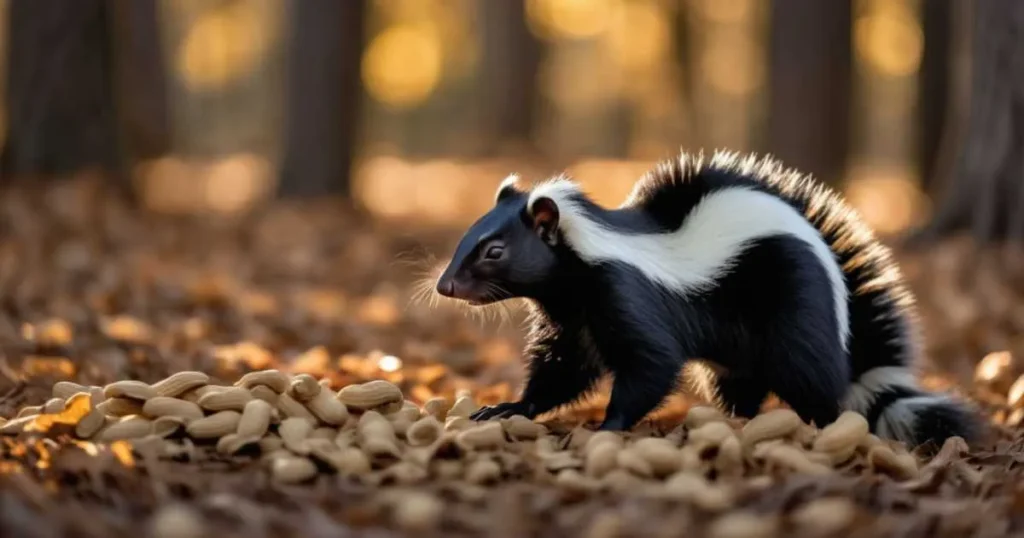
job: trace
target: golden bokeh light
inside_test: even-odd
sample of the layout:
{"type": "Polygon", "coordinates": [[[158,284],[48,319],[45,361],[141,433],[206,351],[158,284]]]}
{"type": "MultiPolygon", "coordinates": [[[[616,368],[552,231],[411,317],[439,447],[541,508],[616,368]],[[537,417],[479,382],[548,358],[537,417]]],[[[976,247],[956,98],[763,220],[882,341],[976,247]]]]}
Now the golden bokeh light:
{"type": "Polygon", "coordinates": [[[177,52],[177,68],[187,87],[193,91],[204,91],[219,90],[255,70],[270,46],[274,37],[272,29],[273,19],[259,2],[233,2],[220,7],[203,12],[189,28],[177,52]]]}
{"type": "Polygon", "coordinates": [[[402,368],[402,360],[393,355],[384,355],[378,359],[378,367],[385,372],[394,372],[402,368]]]}
{"type": "Polygon", "coordinates": [[[926,196],[921,190],[915,177],[911,172],[900,167],[862,166],[854,167],[844,193],[848,201],[860,214],[868,225],[881,234],[893,234],[902,232],[923,221],[928,209],[928,201],[926,196]]]}
{"type": "Polygon", "coordinates": [[[612,60],[621,67],[630,71],[638,71],[649,70],[663,63],[668,54],[671,31],[666,15],[660,5],[649,1],[617,4],[612,22],[603,42],[612,60]]]}
{"type": "Polygon", "coordinates": [[[765,61],[762,55],[762,50],[751,35],[737,32],[711,32],[707,37],[700,59],[700,70],[712,87],[725,94],[733,96],[745,96],[762,86],[765,78],[765,61]]]}
{"type": "Polygon", "coordinates": [[[705,19],[718,23],[733,24],[741,22],[749,16],[753,10],[755,0],[693,0],[693,4],[705,19]]]}
{"type": "Polygon", "coordinates": [[[264,157],[251,153],[227,154],[210,162],[195,160],[190,161],[174,156],[161,158],[140,164],[135,171],[144,203],[149,209],[164,213],[201,213],[208,212],[231,214],[243,212],[270,195],[274,186],[274,178],[271,163],[264,157]]]}
{"type": "Polygon", "coordinates": [[[612,0],[526,0],[525,6],[528,25],[534,34],[545,40],[564,39],[584,39],[596,37],[608,29],[612,19],[614,4],[619,3],[612,0]]]}
{"type": "Polygon", "coordinates": [[[854,24],[854,42],[857,57],[872,69],[882,75],[893,77],[902,77],[912,75],[918,71],[923,53],[924,39],[922,28],[914,14],[904,1],[891,1],[889,2],[871,2],[867,14],[858,18],[854,24]]]}
{"type": "Polygon", "coordinates": [[[369,94],[380,103],[396,108],[409,108],[424,102],[437,87],[441,77],[443,58],[440,37],[432,24],[398,24],[384,30],[371,41],[364,54],[362,65],[362,78],[369,94]]]}

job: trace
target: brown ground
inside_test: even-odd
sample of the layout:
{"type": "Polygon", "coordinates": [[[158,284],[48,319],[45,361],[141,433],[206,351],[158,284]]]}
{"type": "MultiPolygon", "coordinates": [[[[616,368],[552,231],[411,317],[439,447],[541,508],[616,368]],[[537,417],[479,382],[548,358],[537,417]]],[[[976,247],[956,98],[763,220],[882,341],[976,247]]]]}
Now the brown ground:
{"type": "MultiPolygon", "coordinates": [[[[44,403],[54,382],[65,379],[98,386],[127,377],[152,382],[182,370],[202,370],[229,384],[246,371],[270,367],[329,376],[336,386],[380,377],[398,383],[415,403],[469,388],[481,404],[510,398],[518,382],[519,313],[501,327],[473,320],[457,309],[413,301],[413,283],[429,266],[429,255],[446,256],[454,238],[451,232],[393,229],[352,218],[330,206],[272,207],[248,219],[211,221],[136,216],[85,186],[70,186],[41,195],[11,192],[0,195],[0,417],[12,417],[24,406],[44,403]],[[403,366],[393,373],[380,370],[381,356],[399,356],[403,366]]],[[[686,504],[629,492],[585,494],[565,490],[532,476],[511,476],[492,487],[454,488],[434,481],[416,486],[445,500],[440,528],[418,534],[445,536],[554,536],[811,535],[829,530],[794,516],[813,499],[836,497],[852,500],[856,513],[840,534],[854,536],[996,536],[1024,534],[1024,501],[1019,434],[1015,426],[999,426],[999,442],[974,448],[963,461],[910,484],[872,473],[846,472],[817,478],[783,474],[743,493],[736,511],[718,515],[686,504]]],[[[284,486],[271,483],[263,469],[248,459],[202,456],[189,463],[135,459],[124,467],[110,451],[93,456],[45,440],[31,446],[6,441],[0,447],[0,536],[139,536],[151,531],[160,536],[399,536],[385,487],[373,487],[326,474],[310,485],[284,486]]],[[[927,336],[934,384],[969,386],[976,362],[990,351],[1009,350],[1023,357],[1024,302],[1004,263],[971,253],[969,243],[948,242],[923,255],[903,255],[904,268],[921,303],[927,336]]],[[[998,423],[1020,421],[1005,405],[1005,382],[996,392],[971,390],[998,423]]],[[[686,400],[678,397],[645,431],[669,431],[686,410],[686,400]]],[[[554,432],[567,432],[573,420],[598,418],[602,398],[556,424],[554,432]]]]}

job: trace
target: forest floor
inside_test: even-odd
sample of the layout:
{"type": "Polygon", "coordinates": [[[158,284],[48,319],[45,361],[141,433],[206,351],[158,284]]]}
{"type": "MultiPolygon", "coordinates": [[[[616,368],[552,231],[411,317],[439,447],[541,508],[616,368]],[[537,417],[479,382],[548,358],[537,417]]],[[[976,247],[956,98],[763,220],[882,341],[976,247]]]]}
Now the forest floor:
{"type": "MultiPolygon", "coordinates": [[[[918,297],[927,343],[926,382],[939,388],[961,387],[993,421],[995,438],[966,452],[948,452],[912,480],[853,464],[816,476],[772,469],[747,480],[724,509],[707,500],[654,497],[626,472],[617,488],[572,487],[543,473],[498,473],[494,478],[456,487],[433,475],[402,484],[323,473],[302,484],[280,484],[271,479],[258,454],[221,457],[202,445],[189,457],[164,460],[72,442],[66,437],[0,438],[0,535],[32,538],[142,536],[178,537],[371,536],[805,536],[1024,536],[1024,459],[1019,413],[1010,408],[1006,395],[1021,368],[1011,358],[1024,356],[1024,272],[1010,270],[990,253],[975,253],[967,240],[950,240],[920,254],[900,254],[904,271],[918,297]],[[1006,350],[1008,360],[979,383],[974,380],[977,363],[989,353],[1006,350]]],[[[26,406],[44,405],[59,380],[97,386],[128,378],[153,383],[179,371],[199,370],[228,385],[251,370],[272,368],[329,379],[333,388],[381,378],[400,386],[406,399],[420,405],[432,398],[469,393],[479,405],[512,398],[520,379],[521,311],[494,308],[487,321],[416,294],[432,263],[449,253],[458,233],[400,228],[359,219],[328,204],[275,205],[245,218],[204,220],[139,215],[88,187],[74,186],[43,193],[8,192],[0,196],[0,417],[12,419],[26,406]]],[[[553,444],[578,449],[587,438],[577,425],[598,420],[607,396],[598,396],[579,408],[545,420],[553,444]]],[[[679,395],[654,418],[639,426],[633,436],[672,437],[691,402],[679,395]]]]}

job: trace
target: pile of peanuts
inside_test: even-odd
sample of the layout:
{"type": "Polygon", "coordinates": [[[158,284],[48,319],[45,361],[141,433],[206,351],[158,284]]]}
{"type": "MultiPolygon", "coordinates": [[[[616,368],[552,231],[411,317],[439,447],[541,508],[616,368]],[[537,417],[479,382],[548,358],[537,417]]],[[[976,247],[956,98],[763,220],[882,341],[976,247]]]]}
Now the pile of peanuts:
{"type": "Polygon", "coordinates": [[[216,385],[204,372],[184,371],[152,384],[129,379],[102,387],[63,382],[54,385],[52,398],[41,406],[23,408],[17,417],[1,422],[0,435],[43,430],[56,422],[72,426],[75,437],[96,442],[128,441],[140,452],[143,447],[156,448],[160,457],[177,457],[197,444],[205,444],[224,457],[247,453],[260,458],[274,480],[284,483],[310,482],[320,473],[335,473],[373,484],[410,484],[438,480],[458,480],[481,486],[511,479],[528,478],[578,492],[639,489],[670,498],[685,500],[710,510],[723,510],[734,504],[733,484],[750,475],[786,472],[825,474],[855,462],[902,480],[917,476],[920,462],[899,444],[884,441],[869,433],[865,418],[849,411],[821,430],[806,424],[791,410],[778,408],[746,421],[728,417],[713,407],[693,407],[680,427],[661,438],[575,428],[560,435],[521,415],[478,423],[467,418],[479,407],[468,394],[460,395],[451,407],[444,398],[430,399],[422,407],[405,399],[399,387],[381,380],[346,386],[335,393],[325,381],[306,374],[290,375],[273,369],[246,373],[232,386],[216,385]]]}

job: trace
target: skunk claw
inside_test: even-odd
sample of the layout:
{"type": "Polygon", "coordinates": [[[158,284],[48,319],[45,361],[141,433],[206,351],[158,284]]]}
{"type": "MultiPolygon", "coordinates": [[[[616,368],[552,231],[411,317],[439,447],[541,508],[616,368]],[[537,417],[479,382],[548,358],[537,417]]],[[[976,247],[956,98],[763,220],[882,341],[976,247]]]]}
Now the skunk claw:
{"type": "Polygon", "coordinates": [[[497,418],[503,418],[518,414],[524,414],[524,405],[520,402],[507,402],[484,407],[471,414],[469,418],[475,421],[487,420],[497,418]]]}

